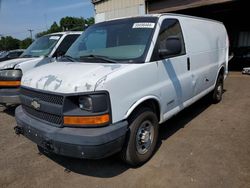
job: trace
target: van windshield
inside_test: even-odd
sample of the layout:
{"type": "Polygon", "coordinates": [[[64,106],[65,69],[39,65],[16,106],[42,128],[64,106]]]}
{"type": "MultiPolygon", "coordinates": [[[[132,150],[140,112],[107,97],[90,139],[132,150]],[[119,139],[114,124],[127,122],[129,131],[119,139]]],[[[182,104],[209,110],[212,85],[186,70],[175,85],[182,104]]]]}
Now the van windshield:
{"type": "Polygon", "coordinates": [[[78,61],[90,61],[97,62],[102,61],[131,63],[139,63],[144,62],[156,25],[158,17],[137,17],[135,18],[131,18],[109,21],[93,25],[86,30],[73,44],[67,52],[65,56],[73,58],[78,61]]]}
{"type": "Polygon", "coordinates": [[[35,57],[44,56],[48,56],[49,54],[57,43],[61,37],[63,35],[48,35],[41,37],[34,41],[24,52],[20,57],[35,57]]]}

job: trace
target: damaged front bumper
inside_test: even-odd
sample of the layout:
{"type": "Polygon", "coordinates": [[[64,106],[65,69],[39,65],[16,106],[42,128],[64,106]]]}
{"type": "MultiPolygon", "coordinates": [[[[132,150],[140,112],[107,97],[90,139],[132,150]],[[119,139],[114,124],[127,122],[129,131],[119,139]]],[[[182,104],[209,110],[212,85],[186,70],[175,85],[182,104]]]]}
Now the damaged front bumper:
{"type": "Polygon", "coordinates": [[[17,107],[15,114],[16,116],[17,125],[15,129],[16,134],[22,134],[30,140],[34,142],[39,146],[48,151],[54,153],[61,155],[78,158],[94,159],[98,159],[106,157],[111,155],[121,150],[125,140],[125,136],[127,132],[127,121],[124,121],[104,127],[94,128],[82,128],[60,127],[55,127],[35,119],[27,115],[23,110],[21,106],[17,107]]]}

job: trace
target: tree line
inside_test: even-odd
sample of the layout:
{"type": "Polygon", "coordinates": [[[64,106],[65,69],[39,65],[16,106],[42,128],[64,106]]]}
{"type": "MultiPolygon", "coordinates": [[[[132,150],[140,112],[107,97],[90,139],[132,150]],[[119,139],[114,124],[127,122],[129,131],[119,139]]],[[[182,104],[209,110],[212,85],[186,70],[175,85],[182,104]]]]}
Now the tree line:
{"type": "Polygon", "coordinates": [[[23,40],[21,40],[11,37],[13,36],[9,36],[3,37],[2,35],[0,42],[0,51],[6,51],[16,49],[26,49],[32,42],[31,38],[27,38],[23,40]]]}
{"type": "MultiPolygon", "coordinates": [[[[37,33],[35,36],[38,38],[44,35],[57,32],[68,31],[66,30],[75,31],[82,31],[88,26],[94,24],[94,19],[93,17],[85,19],[82,17],[79,18],[75,17],[67,17],[69,16],[60,19],[59,24],[56,22],[53,23],[48,30],[37,33]]],[[[11,36],[1,36],[0,43],[0,51],[5,50],[5,51],[9,50],[18,49],[26,49],[32,42],[31,38],[27,38],[23,40],[21,40],[14,38],[11,36]]]]}

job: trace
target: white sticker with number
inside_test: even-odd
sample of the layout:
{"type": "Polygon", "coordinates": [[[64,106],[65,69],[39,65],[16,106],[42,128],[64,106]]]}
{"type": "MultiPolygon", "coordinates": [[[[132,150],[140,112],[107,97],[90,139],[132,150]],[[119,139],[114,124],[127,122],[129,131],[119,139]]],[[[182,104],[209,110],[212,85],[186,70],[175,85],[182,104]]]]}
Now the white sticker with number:
{"type": "Polygon", "coordinates": [[[140,23],[134,23],[132,28],[152,28],[150,29],[154,28],[155,24],[155,23],[146,22],[142,22],[140,23]]]}
{"type": "Polygon", "coordinates": [[[58,36],[52,36],[48,38],[51,40],[59,40],[60,37],[58,36]]]}

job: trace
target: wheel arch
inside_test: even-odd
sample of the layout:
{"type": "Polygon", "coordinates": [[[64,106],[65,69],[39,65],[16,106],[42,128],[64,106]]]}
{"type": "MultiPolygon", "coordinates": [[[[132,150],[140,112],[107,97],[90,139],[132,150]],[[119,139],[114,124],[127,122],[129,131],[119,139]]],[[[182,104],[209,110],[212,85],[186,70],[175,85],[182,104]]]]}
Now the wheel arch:
{"type": "Polygon", "coordinates": [[[215,87],[217,80],[220,75],[223,75],[224,80],[226,77],[226,65],[224,62],[219,68],[218,70],[214,84],[215,87]]]}
{"type": "Polygon", "coordinates": [[[135,111],[136,112],[139,108],[144,107],[148,107],[150,108],[155,112],[159,122],[161,121],[161,111],[160,100],[155,96],[148,96],[144,97],[135,102],[129,109],[126,114],[124,118],[125,119],[129,119],[135,111]]]}
{"type": "Polygon", "coordinates": [[[221,73],[224,77],[225,73],[225,65],[223,64],[219,69],[219,71],[217,75],[217,78],[221,73]]]}

